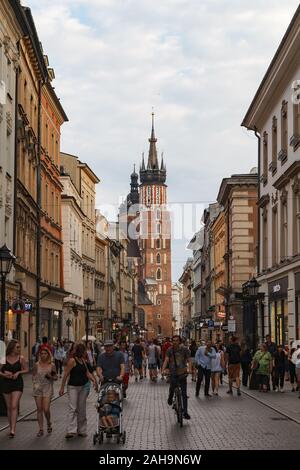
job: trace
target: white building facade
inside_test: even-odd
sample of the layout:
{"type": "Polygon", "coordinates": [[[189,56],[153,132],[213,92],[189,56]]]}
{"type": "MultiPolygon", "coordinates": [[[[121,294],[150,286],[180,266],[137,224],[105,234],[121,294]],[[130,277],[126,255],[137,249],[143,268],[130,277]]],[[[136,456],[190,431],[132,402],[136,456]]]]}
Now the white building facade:
{"type": "Polygon", "coordinates": [[[259,233],[258,281],[261,285],[260,289],[265,295],[263,306],[258,316],[260,337],[271,333],[272,340],[279,344],[291,345],[293,341],[300,339],[300,103],[300,7],[299,7],[250,106],[242,124],[249,129],[257,132],[259,139],[259,233]]]}
{"type": "Polygon", "coordinates": [[[84,309],[83,298],[83,279],[82,256],[82,225],[85,216],[81,209],[81,198],[70,176],[61,174],[60,180],[63,186],[62,197],[62,224],[64,260],[63,265],[64,284],[65,290],[69,293],[68,297],[64,298],[63,311],[63,337],[68,338],[73,341],[80,339],[80,332],[84,326],[79,324],[81,320],[78,312],[84,309]]]}
{"type": "Polygon", "coordinates": [[[178,282],[172,284],[172,295],[173,317],[173,334],[180,334],[182,333],[183,323],[183,308],[182,289],[182,285],[178,282]]]}

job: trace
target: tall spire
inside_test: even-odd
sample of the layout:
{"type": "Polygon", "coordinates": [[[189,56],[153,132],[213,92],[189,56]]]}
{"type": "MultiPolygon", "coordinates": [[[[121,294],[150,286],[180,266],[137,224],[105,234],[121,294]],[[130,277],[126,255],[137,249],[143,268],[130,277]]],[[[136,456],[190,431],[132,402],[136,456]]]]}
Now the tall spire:
{"type": "Polygon", "coordinates": [[[152,112],[152,126],[151,137],[149,140],[150,145],[149,152],[148,163],[147,168],[150,169],[159,169],[159,165],[158,162],[156,144],[157,140],[155,136],[154,125],[154,112],[152,112]]]}

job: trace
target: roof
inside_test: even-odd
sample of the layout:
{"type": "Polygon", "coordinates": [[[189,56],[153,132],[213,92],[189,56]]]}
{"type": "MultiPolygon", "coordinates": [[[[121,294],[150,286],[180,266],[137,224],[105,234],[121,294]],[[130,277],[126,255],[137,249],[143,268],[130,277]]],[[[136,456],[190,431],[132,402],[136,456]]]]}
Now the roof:
{"type": "Polygon", "coordinates": [[[225,206],[225,204],[233,187],[237,186],[250,185],[258,185],[258,175],[253,173],[251,174],[240,174],[232,175],[231,177],[223,179],[219,189],[219,194],[218,192],[217,200],[220,205],[225,206]]]}

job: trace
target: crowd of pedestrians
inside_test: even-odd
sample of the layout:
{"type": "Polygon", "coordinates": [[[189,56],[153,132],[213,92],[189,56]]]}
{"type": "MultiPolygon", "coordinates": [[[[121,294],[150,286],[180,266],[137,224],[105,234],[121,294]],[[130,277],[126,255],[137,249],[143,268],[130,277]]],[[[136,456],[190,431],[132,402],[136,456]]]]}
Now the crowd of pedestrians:
{"type": "MultiPolygon", "coordinates": [[[[272,342],[269,335],[254,353],[245,343],[240,344],[237,337],[232,336],[226,347],[221,341],[214,344],[210,341],[203,342],[199,345],[194,340],[190,342],[175,335],[172,339],[167,337],[163,341],[154,338],[148,341],[138,338],[133,342],[107,340],[104,344],[90,341],[86,344],[62,341],[51,344],[46,336],[32,348],[32,373],[33,395],[36,405],[38,426],[37,437],[43,436],[45,418],[47,434],[53,431],[51,419],[51,402],[54,382],[62,377],[59,394],[63,395],[67,386],[68,407],[67,416],[66,439],[87,436],[86,404],[92,383],[96,391],[99,385],[107,380],[116,380],[123,384],[123,398],[127,397],[130,376],[134,377],[135,382],[141,381],[148,376],[151,384],[157,383],[158,379],[165,380],[169,383],[168,405],[172,404],[175,385],[179,382],[182,392],[185,419],[190,419],[188,412],[187,379],[189,372],[195,385],[195,396],[198,398],[204,382],[204,397],[218,396],[224,375],[228,375],[228,394],[233,394],[235,387],[237,395],[241,395],[240,381],[245,386],[266,393],[270,391],[283,392],[290,383],[292,393],[297,391],[300,399],[300,345],[290,349],[272,342]]],[[[15,436],[18,411],[24,387],[23,375],[29,373],[29,368],[20,352],[20,343],[16,340],[11,340],[7,346],[5,364],[0,366],[1,390],[6,401],[10,439],[15,436]]]]}

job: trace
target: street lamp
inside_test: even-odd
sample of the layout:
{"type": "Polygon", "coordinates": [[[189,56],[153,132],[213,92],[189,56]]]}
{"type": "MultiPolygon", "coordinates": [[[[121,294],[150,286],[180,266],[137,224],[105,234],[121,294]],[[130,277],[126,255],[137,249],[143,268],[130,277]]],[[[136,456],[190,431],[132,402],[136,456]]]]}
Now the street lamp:
{"type": "Polygon", "coordinates": [[[5,293],[6,277],[10,272],[13,264],[16,258],[7,247],[8,246],[4,245],[0,249],[0,265],[1,287],[1,310],[0,333],[0,340],[4,341],[5,335],[5,312],[6,308],[5,293]]]}
{"type": "Polygon", "coordinates": [[[85,319],[86,339],[86,346],[88,342],[89,324],[89,314],[91,311],[92,304],[93,306],[95,302],[93,301],[89,298],[88,298],[84,300],[84,304],[86,308],[85,309],[86,315],[85,319]]]}
{"type": "Polygon", "coordinates": [[[243,290],[244,312],[244,325],[245,337],[249,333],[251,343],[253,352],[254,353],[256,349],[256,339],[257,317],[257,300],[261,297],[258,292],[260,285],[257,281],[255,277],[254,277],[242,285],[243,290]]]}

